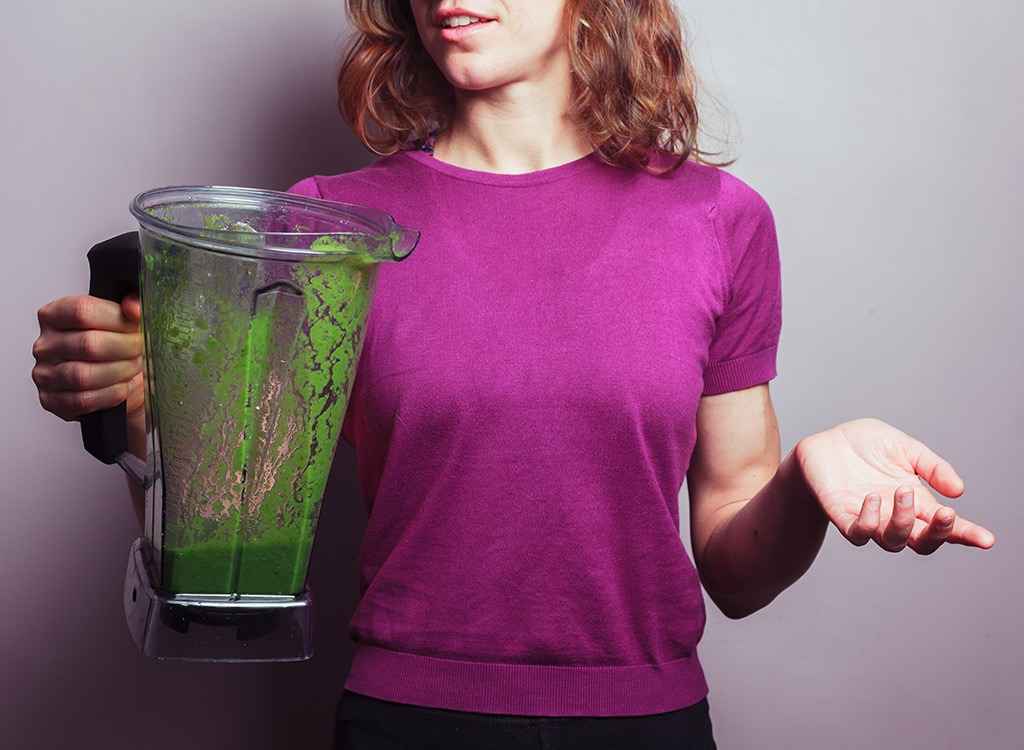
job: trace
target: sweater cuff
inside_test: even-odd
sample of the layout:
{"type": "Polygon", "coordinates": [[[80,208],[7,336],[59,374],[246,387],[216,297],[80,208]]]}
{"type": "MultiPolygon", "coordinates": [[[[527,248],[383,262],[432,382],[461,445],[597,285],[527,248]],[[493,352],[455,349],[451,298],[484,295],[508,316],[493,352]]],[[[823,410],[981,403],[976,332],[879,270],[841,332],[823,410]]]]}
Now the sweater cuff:
{"type": "Polygon", "coordinates": [[[777,376],[776,362],[777,346],[773,346],[755,353],[719,362],[709,364],[704,371],[704,388],[702,396],[707,396],[745,389],[768,382],[777,376]]]}

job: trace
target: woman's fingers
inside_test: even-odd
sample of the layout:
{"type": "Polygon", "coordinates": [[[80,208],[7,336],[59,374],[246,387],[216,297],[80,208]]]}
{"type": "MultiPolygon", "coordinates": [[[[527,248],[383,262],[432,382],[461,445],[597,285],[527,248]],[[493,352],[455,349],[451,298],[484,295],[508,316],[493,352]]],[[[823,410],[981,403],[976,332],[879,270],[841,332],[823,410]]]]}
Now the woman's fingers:
{"type": "Polygon", "coordinates": [[[964,491],[964,483],[950,463],[939,456],[926,446],[918,441],[912,440],[911,452],[915,453],[912,457],[914,472],[945,497],[955,498],[960,496],[964,491]]]}
{"type": "Polygon", "coordinates": [[[132,299],[123,305],[94,297],[76,296],[57,299],[41,307],[38,312],[40,334],[33,346],[33,355],[39,364],[51,364],[72,360],[92,362],[133,359],[142,355],[142,342],[138,320],[133,320],[138,305],[132,299]]]}
{"type": "Polygon", "coordinates": [[[67,361],[100,362],[132,359],[141,356],[143,347],[141,334],[137,332],[124,333],[98,329],[88,330],[67,330],[51,331],[41,334],[33,351],[37,361],[55,363],[67,361]]]}
{"type": "Polygon", "coordinates": [[[133,390],[137,390],[137,380],[132,380],[94,390],[76,391],[69,390],[59,391],[39,391],[39,400],[43,408],[66,421],[73,421],[85,414],[115,406],[131,398],[133,390]]]}
{"type": "Polygon", "coordinates": [[[907,546],[916,521],[914,491],[912,487],[905,485],[898,488],[894,495],[892,515],[878,537],[878,544],[887,551],[896,552],[907,546]]]}
{"type": "Polygon", "coordinates": [[[954,527],[948,539],[949,543],[965,545],[985,549],[991,548],[995,543],[995,536],[991,531],[984,527],[964,519],[958,516],[955,520],[954,527]]]}
{"type": "Polygon", "coordinates": [[[141,322],[141,299],[138,293],[130,293],[121,303],[121,307],[122,313],[128,322],[137,324],[141,322]]]}
{"type": "MultiPolygon", "coordinates": [[[[128,298],[121,304],[89,296],[74,296],[57,299],[40,308],[38,314],[40,334],[33,346],[33,355],[36,361],[32,374],[43,408],[66,420],[76,419],[85,413],[117,405],[139,391],[138,382],[142,366],[143,343],[138,320],[139,308],[137,298],[128,298]]],[[[129,406],[142,404],[140,392],[129,406]]]]}
{"type": "MultiPolygon", "coordinates": [[[[873,502],[881,498],[874,492],[866,498],[859,517],[852,522],[846,532],[847,538],[854,544],[861,545],[873,538],[881,548],[891,552],[898,552],[908,546],[919,554],[929,555],[944,544],[951,543],[987,549],[994,545],[995,537],[988,529],[959,517],[952,507],[926,503],[922,506],[923,498],[917,500],[913,486],[901,486],[894,494],[891,517],[885,519],[878,516],[878,506],[873,502]]],[[[918,492],[927,492],[922,487],[918,492]]]]}
{"type": "Polygon", "coordinates": [[[38,312],[38,318],[41,330],[51,329],[64,330],[85,330],[94,329],[125,333],[138,331],[138,320],[128,316],[137,310],[137,298],[127,298],[124,305],[92,296],[79,295],[60,298],[43,305],[38,312]]]}
{"type": "Polygon", "coordinates": [[[880,520],[881,496],[876,493],[871,493],[865,498],[860,513],[846,530],[845,535],[850,542],[858,546],[862,546],[872,539],[879,528],[880,520]]]}
{"type": "Polygon", "coordinates": [[[949,540],[953,532],[957,518],[955,511],[951,508],[943,506],[937,509],[930,520],[924,525],[923,529],[910,540],[909,545],[915,552],[925,555],[931,554],[940,546],[949,540]]]}
{"type": "Polygon", "coordinates": [[[97,390],[121,383],[126,383],[135,377],[142,369],[142,356],[129,359],[94,362],[76,360],[62,361],[52,364],[41,364],[33,369],[33,378],[39,390],[56,391],[80,391],[97,390]]]}

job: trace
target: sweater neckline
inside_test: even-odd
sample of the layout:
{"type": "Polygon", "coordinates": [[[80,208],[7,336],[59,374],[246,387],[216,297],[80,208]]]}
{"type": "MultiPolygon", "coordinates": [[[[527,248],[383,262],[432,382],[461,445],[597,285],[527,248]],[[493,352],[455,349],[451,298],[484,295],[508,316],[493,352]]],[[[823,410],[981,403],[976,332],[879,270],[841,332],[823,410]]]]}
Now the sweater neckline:
{"type": "Polygon", "coordinates": [[[603,162],[593,153],[584,156],[565,164],[533,172],[514,174],[494,173],[463,168],[437,160],[435,156],[420,150],[407,150],[400,153],[428,168],[455,179],[487,185],[510,187],[526,187],[568,178],[601,166],[603,162]]]}

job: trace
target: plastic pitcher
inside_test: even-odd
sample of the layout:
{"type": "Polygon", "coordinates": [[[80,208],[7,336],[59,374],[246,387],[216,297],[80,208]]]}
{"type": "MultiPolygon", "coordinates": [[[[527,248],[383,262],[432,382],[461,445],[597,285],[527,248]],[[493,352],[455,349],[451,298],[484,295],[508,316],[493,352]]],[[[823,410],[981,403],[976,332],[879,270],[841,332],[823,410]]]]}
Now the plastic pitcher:
{"type": "MultiPolygon", "coordinates": [[[[82,421],[86,448],[106,463],[116,462],[147,488],[145,533],[133,553],[125,599],[130,624],[143,652],[176,658],[242,659],[259,648],[239,649],[217,628],[218,616],[248,646],[276,629],[255,615],[301,609],[308,596],[304,584],[319,511],[352,384],[379,263],[401,260],[410,253],[420,236],[376,210],[261,190],[211,187],[169,187],[143,192],[130,205],[141,231],[115,238],[90,250],[91,294],[120,301],[136,285],[142,294],[148,454],[144,466],[127,451],[123,405],[82,421]],[[159,630],[169,625],[173,634],[213,627],[194,650],[159,630]],[[248,632],[238,624],[258,622],[248,632]]],[[[276,646],[266,658],[304,658],[308,653],[274,656],[276,646]]]]}

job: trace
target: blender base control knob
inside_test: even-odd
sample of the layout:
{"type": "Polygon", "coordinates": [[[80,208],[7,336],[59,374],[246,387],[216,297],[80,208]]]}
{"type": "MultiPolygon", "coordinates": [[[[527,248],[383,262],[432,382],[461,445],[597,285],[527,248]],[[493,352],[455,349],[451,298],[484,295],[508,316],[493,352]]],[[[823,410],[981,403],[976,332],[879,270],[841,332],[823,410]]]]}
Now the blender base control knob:
{"type": "Polygon", "coordinates": [[[124,593],[124,607],[127,621],[134,640],[143,654],[154,658],[193,661],[234,661],[243,662],[298,661],[311,658],[313,649],[313,620],[312,597],[308,585],[298,596],[251,596],[164,594],[153,584],[150,542],[142,536],[133,545],[127,571],[124,593]]]}

